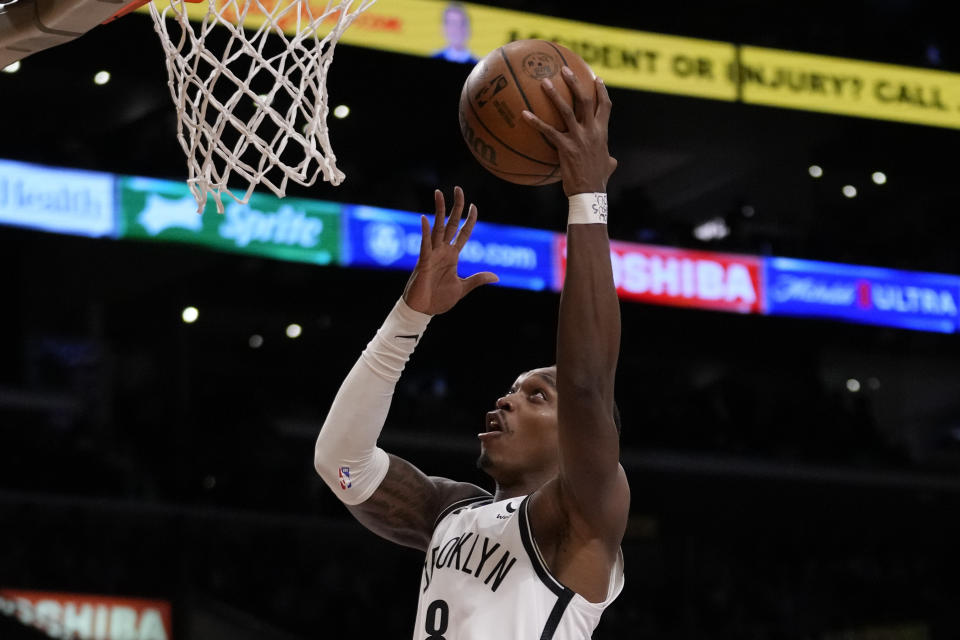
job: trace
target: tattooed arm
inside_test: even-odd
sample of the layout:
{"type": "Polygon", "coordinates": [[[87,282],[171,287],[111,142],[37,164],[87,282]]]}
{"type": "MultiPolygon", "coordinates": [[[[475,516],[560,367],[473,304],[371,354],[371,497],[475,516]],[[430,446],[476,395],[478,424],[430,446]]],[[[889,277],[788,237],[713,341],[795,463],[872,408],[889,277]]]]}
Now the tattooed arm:
{"type": "Polygon", "coordinates": [[[381,537],[401,545],[425,551],[429,544],[437,517],[449,505],[460,500],[476,496],[489,495],[486,491],[472,484],[457,482],[443,478],[427,476],[415,466],[405,460],[394,455],[389,455],[390,460],[388,472],[382,483],[368,500],[358,505],[348,506],[349,510],[361,524],[381,537]]]}

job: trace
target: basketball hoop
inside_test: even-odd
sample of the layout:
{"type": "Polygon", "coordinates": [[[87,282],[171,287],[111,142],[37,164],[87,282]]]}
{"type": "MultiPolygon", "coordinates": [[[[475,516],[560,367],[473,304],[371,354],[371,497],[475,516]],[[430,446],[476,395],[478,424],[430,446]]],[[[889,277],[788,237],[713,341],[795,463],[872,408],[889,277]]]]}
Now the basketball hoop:
{"type": "Polygon", "coordinates": [[[183,0],[169,0],[170,4],[161,10],[152,2],[149,8],[166,55],[170,92],[177,110],[177,137],[188,159],[188,184],[202,212],[211,194],[219,213],[225,212],[222,197],[225,193],[239,203],[246,203],[257,184],[263,184],[279,197],[284,197],[288,181],[310,187],[321,174],[324,180],[338,186],[344,178],[330,144],[326,122],[329,109],[326,80],[336,44],[347,27],[376,0],[206,0],[207,6],[188,9],[183,0]],[[236,193],[227,184],[232,181],[245,183],[236,193]],[[321,38],[317,33],[330,26],[329,32],[321,38]]]}

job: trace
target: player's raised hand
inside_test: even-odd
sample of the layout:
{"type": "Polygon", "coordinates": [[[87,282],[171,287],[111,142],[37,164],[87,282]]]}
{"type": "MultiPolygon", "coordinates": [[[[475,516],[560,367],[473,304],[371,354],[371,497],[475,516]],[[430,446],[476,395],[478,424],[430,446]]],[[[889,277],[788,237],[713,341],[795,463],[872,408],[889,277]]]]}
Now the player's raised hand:
{"type": "Polygon", "coordinates": [[[498,277],[491,272],[480,272],[461,279],[457,272],[459,254],[469,239],[477,218],[477,210],[474,204],[469,205],[467,220],[458,234],[458,229],[464,206],[464,193],[458,185],[454,190],[454,202],[448,219],[443,192],[435,190],[435,217],[432,229],[426,215],[421,217],[422,235],[420,253],[417,263],[406,285],[403,296],[405,303],[417,312],[433,315],[446,312],[476,287],[498,281],[498,277]]]}
{"type": "Polygon", "coordinates": [[[607,181],[617,166],[617,161],[608,154],[608,125],[612,104],[604,84],[598,77],[593,81],[594,86],[584,85],[566,65],[562,70],[562,75],[572,94],[574,106],[568,105],[558,93],[549,78],[543,80],[540,85],[562,116],[567,131],[562,133],[527,110],[523,111],[523,116],[557,149],[564,191],[568,197],[580,193],[605,192],[607,181]]]}

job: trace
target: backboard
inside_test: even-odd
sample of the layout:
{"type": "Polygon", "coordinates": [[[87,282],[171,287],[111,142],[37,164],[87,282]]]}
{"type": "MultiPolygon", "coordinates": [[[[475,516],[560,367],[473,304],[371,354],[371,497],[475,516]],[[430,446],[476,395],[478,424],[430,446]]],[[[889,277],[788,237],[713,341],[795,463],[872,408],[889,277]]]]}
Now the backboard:
{"type": "Polygon", "coordinates": [[[0,0],[0,68],[3,68],[36,52],[63,44],[80,36],[96,26],[145,4],[146,0],[0,0]]]}

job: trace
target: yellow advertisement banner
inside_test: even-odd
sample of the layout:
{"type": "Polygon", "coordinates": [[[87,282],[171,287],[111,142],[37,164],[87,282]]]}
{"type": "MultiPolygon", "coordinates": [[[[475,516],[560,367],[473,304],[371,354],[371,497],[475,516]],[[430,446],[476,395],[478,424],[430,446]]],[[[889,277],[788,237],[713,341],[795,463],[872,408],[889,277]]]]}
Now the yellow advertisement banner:
{"type": "MultiPolygon", "coordinates": [[[[747,46],[602,26],[474,4],[427,0],[380,0],[358,17],[341,39],[341,43],[425,57],[440,57],[465,63],[474,62],[496,48],[514,40],[532,38],[552,40],[578,53],[609,86],[904,122],[960,129],[960,74],[747,46]]],[[[264,24],[264,16],[251,7],[243,25],[253,30],[264,24]]],[[[186,5],[191,20],[201,20],[207,14],[207,2],[186,5]]],[[[261,0],[250,4],[269,8],[287,6],[290,0],[261,0]]],[[[279,22],[287,34],[296,31],[296,15],[292,14],[279,22]]],[[[328,0],[308,0],[315,15],[321,14],[328,0]]],[[[222,3],[242,7],[243,0],[222,3]]],[[[159,9],[169,0],[154,0],[159,9]]],[[[324,25],[332,25],[337,17],[332,15],[324,25]]]]}
{"type": "Polygon", "coordinates": [[[741,85],[743,102],[953,128],[960,129],[960,74],[785,51],[744,46],[741,50],[739,65],[732,69],[731,77],[741,85]]]}
{"type": "Polygon", "coordinates": [[[601,26],[498,9],[471,6],[470,10],[476,15],[475,41],[479,50],[484,53],[514,40],[525,39],[542,39],[556,42],[578,53],[609,86],[732,101],[736,99],[736,88],[728,79],[728,68],[735,58],[735,46],[731,44],[601,26]]]}
{"type": "MultiPolygon", "coordinates": [[[[731,44],[601,26],[467,3],[451,3],[434,0],[379,0],[356,19],[341,39],[341,43],[426,57],[442,57],[467,63],[474,62],[491,51],[514,40],[532,38],[552,40],[577,52],[608,85],[619,87],[733,101],[736,97],[736,88],[729,80],[729,67],[734,59],[735,47],[731,44]]],[[[244,22],[246,29],[257,29],[264,23],[264,16],[251,7],[244,22]]],[[[186,5],[191,20],[202,20],[207,12],[207,2],[186,5]]],[[[296,16],[292,13],[278,22],[288,34],[296,30],[296,16]]],[[[309,0],[315,15],[321,15],[327,0],[309,0]]],[[[277,0],[259,0],[267,8],[276,6],[277,0]]],[[[169,0],[154,0],[160,9],[169,0]]],[[[324,25],[332,25],[337,17],[331,16],[324,25]]],[[[279,0],[285,7],[290,0],[279,0]]],[[[235,6],[244,2],[230,2],[235,6]]]]}

